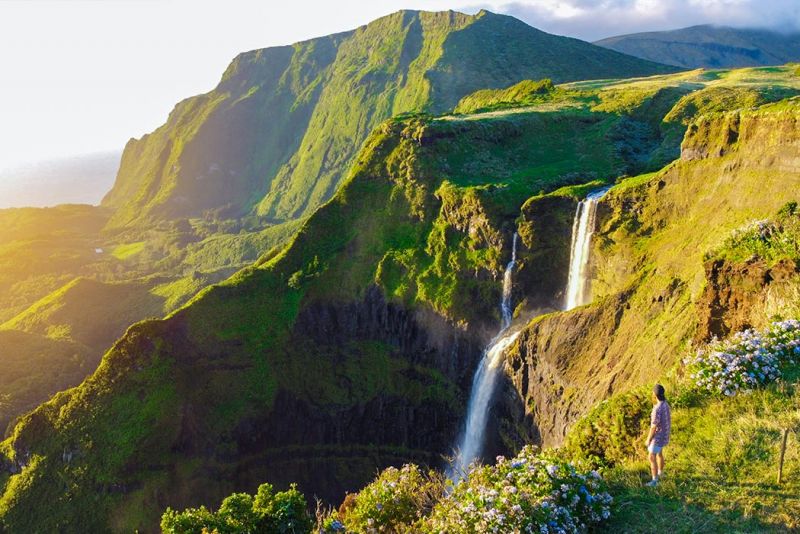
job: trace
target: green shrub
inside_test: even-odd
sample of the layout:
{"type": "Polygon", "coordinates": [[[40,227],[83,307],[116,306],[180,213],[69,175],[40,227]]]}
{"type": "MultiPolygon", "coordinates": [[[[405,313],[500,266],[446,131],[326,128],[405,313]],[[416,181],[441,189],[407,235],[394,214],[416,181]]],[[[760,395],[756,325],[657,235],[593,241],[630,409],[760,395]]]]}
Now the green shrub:
{"type": "Polygon", "coordinates": [[[644,389],[640,389],[616,396],[602,402],[576,423],[567,436],[563,449],[567,457],[578,460],[589,460],[604,465],[615,465],[635,456],[637,443],[648,427],[651,406],[649,393],[644,389]]]}
{"type": "Polygon", "coordinates": [[[330,520],[328,526],[330,532],[336,532],[334,522],[340,516],[340,523],[350,532],[400,532],[409,530],[411,526],[430,510],[434,502],[442,493],[443,485],[441,477],[432,472],[426,473],[416,465],[408,464],[400,468],[391,467],[386,469],[371,483],[343,504],[337,517],[330,520]]]}
{"type": "Polygon", "coordinates": [[[234,534],[253,534],[257,533],[270,534],[308,533],[312,530],[312,522],[307,510],[307,501],[294,485],[289,490],[274,494],[271,484],[262,484],[254,497],[244,492],[233,494],[223,500],[219,510],[215,513],[202,506],[198,508],[190,508],[180,512],[167,508],[161,519],[161,530],[167,534],[198,534],[203,533],[234,534]]]}

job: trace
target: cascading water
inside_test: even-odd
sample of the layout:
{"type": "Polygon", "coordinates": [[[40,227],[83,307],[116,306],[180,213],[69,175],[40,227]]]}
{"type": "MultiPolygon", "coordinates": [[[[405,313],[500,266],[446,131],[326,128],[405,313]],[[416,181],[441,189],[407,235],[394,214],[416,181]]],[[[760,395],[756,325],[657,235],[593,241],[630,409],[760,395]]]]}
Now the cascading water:
{"type": "Polygon", "coordinates": [[[478,369],[474,375],[468,407],[465,429],[456,457],[449,474],[451,479],[459,479],[466,471],[470,463],[479,457],[482,451],[486,426],[491,402],[497,381],[504,351],[516,340],[519,332],[508,332],[513,316],[512,300],[513,274],[516,264],[516,252],[518,236],[515,232],[512,243],[512,257],[505,270],[501,306],[502,324],[499,332],[486,348],[478,369]]]}
{"type": "Polygon", "coordinates": [[[601,197],[607,192],[609,187],[590,193],[577,207],[573,225],[570,254],[570,259],[564,309],[569,310],[587,303],[589,298],[588,287],[589,283],[588,276],[591,240],[595,227],[597,205],[601,197]]]}

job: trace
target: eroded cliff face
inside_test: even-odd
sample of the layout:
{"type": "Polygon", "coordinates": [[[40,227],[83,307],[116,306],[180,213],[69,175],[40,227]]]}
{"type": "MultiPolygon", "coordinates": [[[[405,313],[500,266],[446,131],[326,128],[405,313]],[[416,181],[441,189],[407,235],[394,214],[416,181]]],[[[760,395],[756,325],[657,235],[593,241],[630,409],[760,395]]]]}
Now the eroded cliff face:
{"type": "Polygon", "coordinates": [[[507,356],[505,370],[508,378],[502,404],[496,409],[511,419],[507,443],[533,438],[548,446],[559,445],[573,422],[597,402],[615,393],[655,380],[687,354],[693,342],[753,324],[768,309],[778,309],[781,300],[795,296],[797,265],[784,262],[770,267],[754,262],[738,265],[714,264],[704,266],[704,255],[734,229],[752,220],[769,217],[788,201],[795,200],[800,189],[800,114],[795,106],[773,106],[704,118],[689,130],[683,144],[683,158],[655,175],[628,181],[612,189],[600,203],[593,249],[593,304],[568,312],[551,314],[536,319],[527,325],[507,356]]]}
{"type": "Polygon", "coordinates": [[[762,327],[774,316],[784,315],[787,302],[795,301],[800,295],[800,267],[795,260],[784,259],[771,266],[761,258],[751,258],[741,264],[720,259],[708,261],[705,266],[707,284],[697,303],[699,322],[695,338],[697,342],[707,341],[714,337],[723,338],[732,333],[745,329],[762,327]]]}
{"type": "MultiPolygon", "coordinates": [[[[226,455],[216,443],[209,443],[203,405],[185,405],[185,421],[179,438],[183,451],[216,467],[221,485],[231,489],[256,486],[266,480],[281,487],[294,483],[327,502],[336,503],[375,474],[375,469],[411,461],[438,467],[456,435],[474,366],[481,354],[482,340],[429,311],[413,312],[386,301],[380,289],[372,286],[360,302],[311,304],[300,312],[285,348],[286,358],[296,361],[283,366],[284,381],[294,386],[278,385],[271,410],[242,417],[230,431],[226,455]]],[[[194,487],[183,502],[167,495],[161,506],[187,506],[201,498],[213,502],[226,494],[217,487],[205,489],[194,487]]],[[[192,486],[190,479],[177,483],[177,487],[192,486]]]]}
{"type": "Polygon", "coordinates": [[[567,283],[572,229],[577,202],[575,198],[564,195],[548,195],[532,198],[523,206],[518,229],[524,247],[520,254],[520,265],[515,276],[517,293],[523,300],[523,307],[534,310],[547,311],[560,309],[563,304],[564,289],[567,283]]]}

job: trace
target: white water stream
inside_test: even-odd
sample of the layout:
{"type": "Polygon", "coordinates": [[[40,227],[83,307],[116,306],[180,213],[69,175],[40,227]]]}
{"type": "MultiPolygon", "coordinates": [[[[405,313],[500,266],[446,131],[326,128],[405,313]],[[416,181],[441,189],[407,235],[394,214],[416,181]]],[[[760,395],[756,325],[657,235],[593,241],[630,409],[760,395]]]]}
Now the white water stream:
{"type": "MultiPolygon", "coordinates": [[[[514,233],[511,260],[505,269],[501,305],[502,322],[500,330],[487,347],[474,377],[467,412],[465,428],[454,463],[450,468],[448,475],[453,480],[459,480],[465,475],[470,464],[480,458],[485,440],[485,432],[492,400],[499,376],[504,352],[518,338],[519,331],[510,331],[513,314],[512,298],[513,276],[516,265],[516,256],[518,235],[514,233]]],[[[587,303],[589,299],[589,272],[591,245],[591,240],[596,224],[596,214],[598,202],[609,189],[605,188],[592,192],[578,204],[573,225],[568,280],[564,309],[568,310],[587,303]]]]}
{"type": "Polygon", "coordinates": [[[565,298],[564,310],[569,310],[587,303],[590,299],[589,288],[589,271],[591,247],[591,239],[595,229],[597,205],[600,199],[609,189],[605,188],[591,193],[582,201],[578,204],[574,220],[572,233],[568,279],[565,298]]]}
{"type": "Polygon", "coordinates": [[[504,351],[516,340],[519,332],[508,332],[513,316],[512,296],[513,282],[513,273],[516,266],[516,253],[518,236],[515,232],[513,239],[511,260],[505,269],[501,305],[502,322],[501,329],[486,348],[478,369],[473,379],[471,394],[469,399],[465,429],[461,442],[457,450],[457,455],[449,473],[451,479],[458,480],[465,474],[469,465],[481,455],[485,439],[485,431],[492,399],[499,376],[504,351]]]}

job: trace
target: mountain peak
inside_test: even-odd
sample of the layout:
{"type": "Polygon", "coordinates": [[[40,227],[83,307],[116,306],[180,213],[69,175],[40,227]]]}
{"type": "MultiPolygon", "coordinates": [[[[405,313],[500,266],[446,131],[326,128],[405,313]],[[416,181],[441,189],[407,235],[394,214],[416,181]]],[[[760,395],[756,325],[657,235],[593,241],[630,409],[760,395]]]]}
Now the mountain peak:
{"type": "Polygon", "coordinates": [[[163,127],[126,147],[116,184],[103,203],[118,209],[111,223],[115,227],[143,224],[149,221],[201,216],[219,220],[253,213],[271,224],[287,222],[308,215],[334,194],[361,143],[375,126],[391,116],[408,112],[441,113],[452,109],[461,98],[479,89],[507,87],[526,79],[550,78],[555,83],[587,79],[628,77],[668,72],[674,69],[621,54],[574,39],[547,34],[515,18],[483,10],[473,15],[452,11],[431,12],[406,10],[395,12],[356,29],[285,46],[255,50],[235,57],[215,91],[180,102],[163,127]]]}

